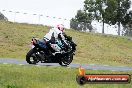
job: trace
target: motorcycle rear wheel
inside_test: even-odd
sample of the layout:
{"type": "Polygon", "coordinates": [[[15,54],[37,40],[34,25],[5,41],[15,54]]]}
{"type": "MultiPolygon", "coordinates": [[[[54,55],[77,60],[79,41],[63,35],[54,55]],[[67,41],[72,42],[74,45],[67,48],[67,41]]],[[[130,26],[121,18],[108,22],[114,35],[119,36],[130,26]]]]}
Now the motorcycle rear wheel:
{"type": "Polygon", "coordinates": [[[32,49],[27,53],[26,58],[27,63],[31,64],[35,64],[39,62],[39,61],[35,54],[35,50],[33,49],[32,49]]]}

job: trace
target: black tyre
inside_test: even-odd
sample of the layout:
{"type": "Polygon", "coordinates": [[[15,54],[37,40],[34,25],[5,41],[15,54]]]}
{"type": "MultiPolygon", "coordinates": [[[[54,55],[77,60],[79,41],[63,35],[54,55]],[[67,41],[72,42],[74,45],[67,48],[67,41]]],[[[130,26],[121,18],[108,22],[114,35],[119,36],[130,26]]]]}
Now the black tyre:
{"type": "Polygon", "coordinates": [[[69,55],[70,54],[66,54],[65,56],[64,54],[64,58],[63,56],[59,62],[60,65],[62,66],[66,66],[70,64],[72,62],[73,58],[73,54],[69,55]]]}
{"type": "Polygon", "coordinates": [[[37,58],[34,50],[32,49],[27,53],[26,58],[27,63],[31,64],[35,64],[39,62],[38,58],[37,58]]]}

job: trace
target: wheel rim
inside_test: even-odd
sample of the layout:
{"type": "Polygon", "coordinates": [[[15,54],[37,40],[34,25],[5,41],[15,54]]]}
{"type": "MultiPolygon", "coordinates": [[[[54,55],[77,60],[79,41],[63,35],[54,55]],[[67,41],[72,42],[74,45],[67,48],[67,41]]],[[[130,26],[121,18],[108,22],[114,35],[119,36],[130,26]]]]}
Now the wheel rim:
{"type": "Polygon", "coordinates": [[[62,63],[66,65],[69,65],[72,61],[73,58],[72,55],[67,55],[63,58],[62,59],[62,63]]]}
{"type": "Polygon", "coordinates": [[[39,61],[36,56],[37,55],[32,54],[30,58],[30,62],[33,64],[35,64],[39,61]]]}

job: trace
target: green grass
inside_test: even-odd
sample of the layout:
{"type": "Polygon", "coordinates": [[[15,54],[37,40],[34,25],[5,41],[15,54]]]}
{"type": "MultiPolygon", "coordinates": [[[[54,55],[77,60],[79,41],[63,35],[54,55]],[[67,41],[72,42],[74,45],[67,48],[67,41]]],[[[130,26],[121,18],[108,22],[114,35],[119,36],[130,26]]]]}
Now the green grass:
{"type": "MultiPolygon", "coordinates": [[[[97,64],[108,65],[112,65],[121,66],[119,65],[128,66],[132,66],[132,41],[131,41],[125,37],[114,36],[110,35],[105,35],[92,33],[88,33],[80,32],[73,30],[66,30],[66,33],[71,36],[73,37],[77,44],[78,45],[77,48],[76,54],[74,58],[73,63],[78,63],[97,64]]],[[[23,24],[7,22],[0,22],[0,58],[4,57],[5,58],[14,58],[21,59],[25,60],[25,56],[28,51],[29,51],[30,47],[31,38],[34,36],[40,38],[41,38],[48,32],[49,28],[45,26],[31,25],[27,24],[23,24]]]]}
{"type": "MultiPolygon", "coordinates": [[[[7,64],[9,65],[4,65],[0,64],[0,88],[132,88],[132,83],[128,84],[87,84],[83,86],[78,85],[76,81],[76,76],[78,73],[78,69],[74,69],[63,67],[52,67],[44,66],[38,67],[31,65],[22,66],[7,64]]],[[[132,75],[132,72],[127,72],[107,71],[101,70],[99,71],[87,70],[86,74],[128,74],[132,75]]]]}

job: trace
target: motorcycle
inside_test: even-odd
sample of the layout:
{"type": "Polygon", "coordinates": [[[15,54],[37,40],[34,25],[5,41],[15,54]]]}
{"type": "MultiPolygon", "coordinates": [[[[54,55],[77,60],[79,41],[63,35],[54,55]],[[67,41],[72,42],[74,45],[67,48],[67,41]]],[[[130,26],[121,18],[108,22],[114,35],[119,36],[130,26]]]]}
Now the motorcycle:
{"type": "Polygon", "coordinates": [[[73,55],[75,55],[76,47],[77,45],[73,42],[72,37],[68,36],[64,39],[66,40],[61,43],[62,44],[58,43],[61,41],[56,41],[56,43],[52,44],[53,43],[49,44],[54,51],[54,52],[49,49],[49,47],[47,47],[48,45],[45,46],[45,48],[43,48],[37,43],[39,40],[35,38],[32,38],[32,46],[31,50],[27,53],[26,58],[27,63],[31,64],[35,64],[39,62],[44,63],[58,63],[62,66],[66,66],[70,64],[71,63],[73,59],[73,55]],[[47,54],[48,51],[48,56],[47,54]]]}

